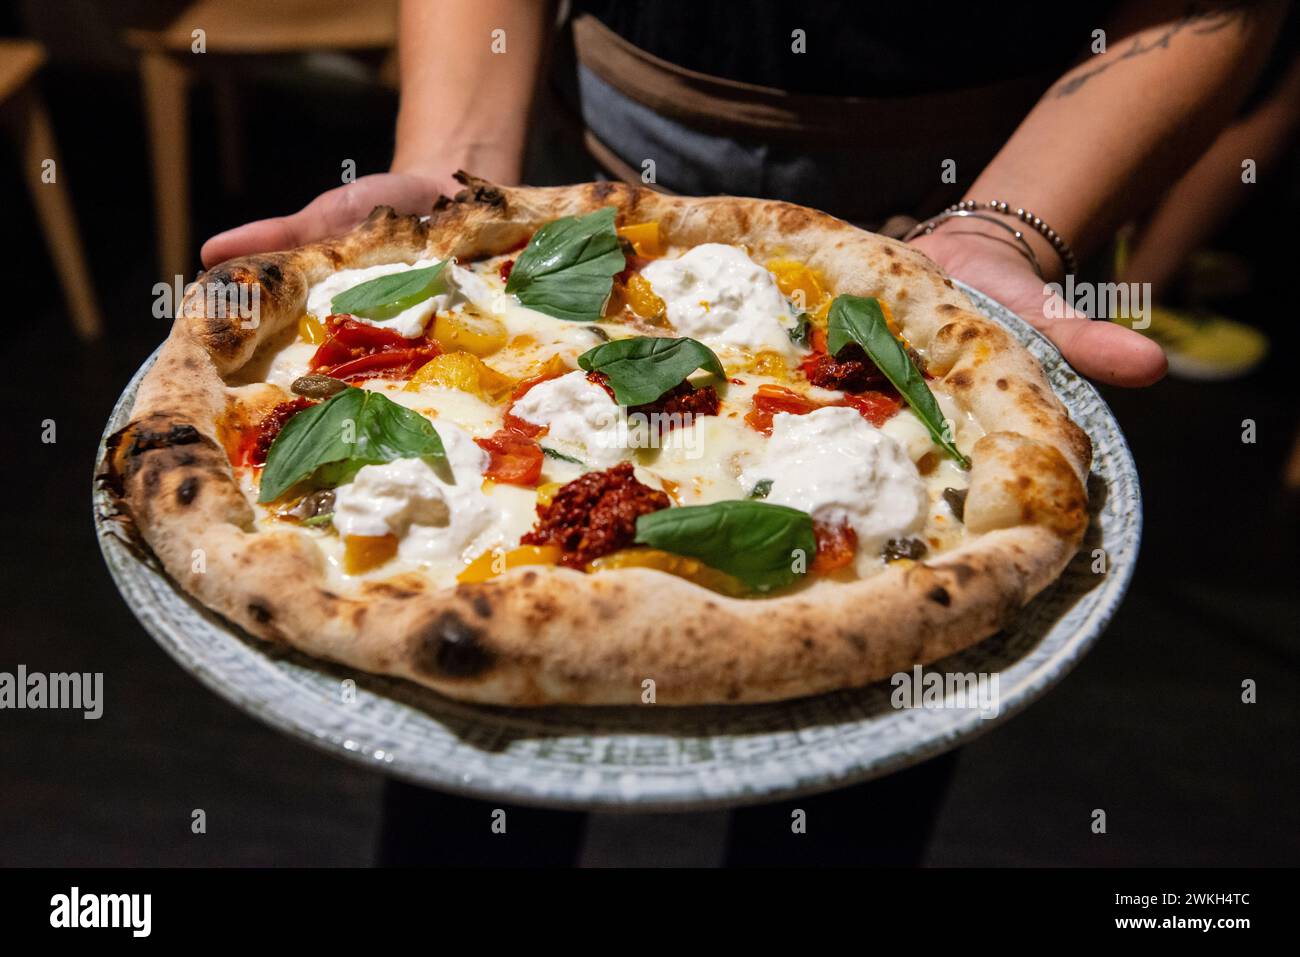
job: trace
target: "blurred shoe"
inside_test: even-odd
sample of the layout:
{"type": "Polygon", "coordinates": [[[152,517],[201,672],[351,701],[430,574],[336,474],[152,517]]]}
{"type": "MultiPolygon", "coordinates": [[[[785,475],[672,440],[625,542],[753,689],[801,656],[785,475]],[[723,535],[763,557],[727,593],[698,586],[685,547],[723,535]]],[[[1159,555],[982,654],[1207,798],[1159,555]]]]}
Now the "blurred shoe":
{"type": "MultiPolygon", "coordinates": [[[[1161,345],[1167,356],[1170,374],[1179,378],[1201,381],[1224,381],[1242,377],[1259,365],[1268,352],[1268,339],[1263,333],[1247,325],[1207,312],[1179,311],[1153,305],[1149,312],[1149,326],[1136,330],[1161,345]]],[[[1130,319],[1118,316],[1114,321],[1131,327],[1130,319]]]]}

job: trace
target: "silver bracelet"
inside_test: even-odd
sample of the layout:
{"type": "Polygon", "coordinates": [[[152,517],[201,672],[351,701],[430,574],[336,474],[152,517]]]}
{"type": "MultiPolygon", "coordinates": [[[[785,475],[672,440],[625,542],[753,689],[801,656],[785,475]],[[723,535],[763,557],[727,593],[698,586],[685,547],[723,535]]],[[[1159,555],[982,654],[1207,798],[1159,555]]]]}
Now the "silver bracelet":
{"type": "Polygon", "coordinates": [[[1075,254],[1065,239],[1039,217],[1023,207],[1012,208],[1008,203],[998,200],[992,200],[982,203],[972,200],[965,200],[949,207],[949,210],[975,210],[982,207],[992,212],[1014,217],[1032,228],[1050,243],[1060,259],[1066,274],[1076,273],[1078,264],[1075,254]]]}
{"type": "Polygon", "coordinates": [[[920,235],[928,235],[940,224],[953,218],[973,218],[988,222],[1010,233],[1019,244],[1019,248],[1040,279],[1044,278],[1042,270],[1035,254],[1025,237],[1022,231],[1001,220],[982,212],[965,208],[950,207],[942,212],[918,224],[903,237],[903,242],[908,242],[920,235]]]}

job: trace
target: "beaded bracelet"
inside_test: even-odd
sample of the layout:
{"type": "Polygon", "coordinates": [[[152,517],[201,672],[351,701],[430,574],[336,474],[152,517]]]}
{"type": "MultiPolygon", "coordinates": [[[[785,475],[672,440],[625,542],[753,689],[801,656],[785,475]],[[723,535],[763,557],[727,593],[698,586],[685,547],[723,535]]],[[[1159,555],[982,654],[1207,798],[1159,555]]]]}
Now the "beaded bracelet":
{"type": "Polygon", "coordinates": [[[931,233],[940,224],[953,218],[973,218],[988,222],[1010,233],[1019,244],[1019,250],[1040,278],[1044,278],[1042,270],[1033,249],[1026,240],[1022,231],[988,214],[973,210],[950,208],[918,224],[902,238],[904,242],[910,241],[919,235],[931,233]]]}

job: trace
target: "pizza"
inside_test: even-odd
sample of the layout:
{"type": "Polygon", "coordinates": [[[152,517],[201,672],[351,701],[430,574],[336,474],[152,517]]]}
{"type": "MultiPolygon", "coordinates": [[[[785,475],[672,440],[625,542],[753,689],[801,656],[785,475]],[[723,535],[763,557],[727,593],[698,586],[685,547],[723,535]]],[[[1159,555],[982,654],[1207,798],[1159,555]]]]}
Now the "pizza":
{"type": "Polygon", "coordinates": [[[187,292],[167,340],[140,385],[129,424],[107,441],[105,479],[124,522],[183,589],[251,635],[367,672],[406,678],[458,700],[516,706],[767,702],[862,685],[961,650],[998,631],[1059,574],[1079,546],[1086,526],[1090,439],[1069,418],[1037,362],[1003,327],[986,319],[921,252],[799,205],[739,198],[683,198],[609,182],[554,188],[504,188],[460,173],[465,189],[419,218],[379,207],[352,233],[298,249],[234,259],[203,273],[187,292]]]}

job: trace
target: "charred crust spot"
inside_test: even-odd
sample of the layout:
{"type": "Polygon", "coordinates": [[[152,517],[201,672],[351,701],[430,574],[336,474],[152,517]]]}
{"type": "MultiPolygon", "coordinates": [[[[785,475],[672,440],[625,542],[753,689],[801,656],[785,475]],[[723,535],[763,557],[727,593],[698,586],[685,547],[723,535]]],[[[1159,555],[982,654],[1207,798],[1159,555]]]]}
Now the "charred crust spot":
{"type": "Polygon", "coordinates": [[[261,599],[248,603],[247,610],[254,620],[260,624],[267,624],[272,620],[273,616],[272,611],[261,599]]]}
{"type": "Polygon", "coordinates": [[[444,611],[428,627],[415,636],[413,652],[414,666],[420,671],[433,677],[472,678],[489,669],[495,661],[495,656],[483,643],[481,630],[468,625],[455,611],[444,611]]]}
{"type": "Polygon", "coordinates": [[[283,281],[283,274],[279,266],[272,262],[260,264],[260,279],[261,283],[268,293],[274,294],[274,288],[280,285],[283,281]]]}
{"type": "Polygon", "coordinates": [[[926,593],[926,598],[945,607],[951,606],[951,596],[947,589],[942,586],[935,586],[926,593]]]}
{"type": "Polygon", "coordinates": [[[901,275],[904,271],[904,267],[902,263],[896,260],[890,263],[889,271],[894,275],[901,275]]]}
{"type": "Polygon", "coordinates": [[[490,618],[493,613],[493,607],[491,601],[482,592],[477,592],[470,597],[471,604],[476,614],[482,618],[490,618]]]}
{"type": "Polygon", "coordinates": [[[151,468],[143,472],[141,479],[145,490],[150,496],[156,495],[160,484],[160,471],[155,468],[151,468]]]}
{"type": "Polygon", "coordinates": [[[465,203],[469,202],[496,207],[505,206],[505,195],[497,186],[461,170],[457,170],[452,177],[464,185],[466,189],[459,191],[454,198],[457,203],[465,203]]]}
{"type": "Polygon", "coordinates": [[[996,387],[1000,390],[1005,391],[1009,388],[1009,384],[1007,378],[1000,378],[996,380],[996,387]]]}
{"type": "Polygon", "coordinates": [[[848,632],[843,635],[845,641],[851,645],[858,653],[865,653],[867,650],[867,642],[862,634],[855,632],[848,632]]]}
{"type": "Polygon", "coordinates": [[[897,254],[893,247],[888,245],[884,245],[882,249],[885,256],[892,258],[896,256],[897,254]]]}
{"type": "Polygon", "coordinates": [[[538,578],[538,574],[532,570],[528,570],[520,578],[521,585],[526,587],[534,584],[538,578]]]}
{"type": "Polygon", "coordinates": [[[190,505],[194,500],[198,493],[200,486],[200,480],[195,476],[188,476],[179,485],[177,489],[176,496],[178,503],[184,506],[190,505]]]}
{"type": "Polygon", "coordinates": [[[971,326],[964,326],[958,336],[960,342],[969,342],[979,337],[980,333],[979,327],[971,326]]]}
{"type": "Polygon", "coordinates": [[[957,307],[949,303],[944,303],[936,307],[936,313],[943,315],[960,312],[961,310],[957,307]]]}
{"type": "Polygon", "coordinates": [[[432,209],[435,212],[441,212],[451,207],[455,203],[453,199],[445,195],[440,194],[435,200],[432,209]]]}
{"type": "Polygon", "coordinates": [[[148,451],[198,443],[203,437],[193,425],[181,424],[173,426],[165,432],[143,429],[136,430],[132,437],[132,443],[127,454],[134,457],[148,451]]]}
{"type": "Polygon", "coordinates": [[[969,389],[973,383],[972,377],[969,371],[963,369],[956,372],[949,376],[947,381],[951,388],[956,389],[969,389]]]}

